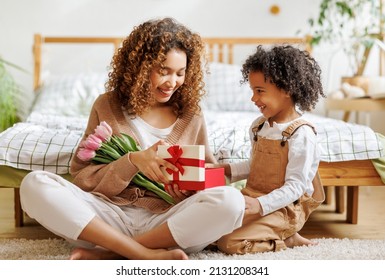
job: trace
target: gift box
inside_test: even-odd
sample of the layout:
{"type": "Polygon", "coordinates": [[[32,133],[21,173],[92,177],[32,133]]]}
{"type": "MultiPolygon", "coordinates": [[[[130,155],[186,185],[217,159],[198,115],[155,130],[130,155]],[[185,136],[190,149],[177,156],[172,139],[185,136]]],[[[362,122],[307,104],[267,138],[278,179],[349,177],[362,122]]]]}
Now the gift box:
{"type": "Polygon", "coordinates": [[[158,155],[173,164],[180,170],[177,172],[161,167],[164,174],[168,179],[174,183],[177,183],[181,190],[201,190],[212,187],[225,185],[224,168],[205,168],[205,147],[202,145],[184,145],[180,146],[176,145],[171,146],[163,145],[158,145],[158,155]]]}

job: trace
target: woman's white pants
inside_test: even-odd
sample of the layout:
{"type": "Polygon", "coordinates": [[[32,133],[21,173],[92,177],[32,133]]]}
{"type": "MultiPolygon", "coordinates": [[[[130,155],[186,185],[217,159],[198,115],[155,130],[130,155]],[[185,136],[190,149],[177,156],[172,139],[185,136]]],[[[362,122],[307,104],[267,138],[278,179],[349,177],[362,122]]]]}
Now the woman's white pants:
{"type": "Polygon", "coordinates": [[[187,253],[197,252],[226,234],[241,226],[245,205],[244,199],[240,191],[232,187],[227,186],[211,188],[197,193],[174,206],[167,213],[155,214],[151,213],[144,209],[131,206],[117,206],[83,190],[55,174],[44,171],[33,171],[26,176],[22,182],[20,190],[22,208],[27,214],[53,233],[66,239],[77,246],[91,247],[95,245],[78,240],[78,236],[93,218],[97,216],[116,229],[132,237],[148,231],[166,222],[176,243],[187,253]]]}

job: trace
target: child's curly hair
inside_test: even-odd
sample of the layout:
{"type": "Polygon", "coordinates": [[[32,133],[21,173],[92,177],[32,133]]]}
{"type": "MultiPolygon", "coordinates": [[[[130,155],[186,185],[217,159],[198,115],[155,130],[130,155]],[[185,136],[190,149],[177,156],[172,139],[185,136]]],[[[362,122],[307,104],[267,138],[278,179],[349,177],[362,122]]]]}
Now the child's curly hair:
{"type": "Polygon", "coordinates": [[[189,111],[198,112],[200,108],[199,104],[201,97],[205,94],[203,78],[203,64],[205,61],[205,47],[201,38],[198,34],[191,31],[186,27],[171,18],[163,18],[165,19],[151,20],[147,21],[135,27],[130,35],[124,40],[122,45],[114,56],[110,65],[112,70],[109,74],[109,79],[106,84],[106,89],[117,94],[123,106],[127,109],[129,113],[137,115],[147,110],[154,100],[151,91],[150,73],[154,67],[161,66],[166,59],[166,55],[170,50],[175,48],[184,51],[187,56],[187,65],[184,84],[177,89],[168,102],[174,109],[175,113],[179,116],[189,111]]]}
{"type": "Polygon", "coordinates": [[[250,55],[242,66],[242,74],[243,78],[240,83],[248,83],[250,72],[262,72],[267,82],[269,81],[279,88],[290,94],[293,101],[301,111],[309,111],[314,108],[320,96],[326,97],[323,91],[321,76],[321,69],[315,59],[311,57],[309,53],[289,45],[274,46],[269,49],[260,45],[254,54],[250,55]]]}

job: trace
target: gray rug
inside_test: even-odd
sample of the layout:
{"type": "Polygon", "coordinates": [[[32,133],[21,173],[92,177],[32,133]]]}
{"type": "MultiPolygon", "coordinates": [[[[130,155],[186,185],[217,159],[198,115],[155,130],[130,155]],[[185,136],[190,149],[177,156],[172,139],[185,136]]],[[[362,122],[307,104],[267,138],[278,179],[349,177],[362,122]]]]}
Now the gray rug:
{"type": "MultiPolygon", "coordinates": [[[[220,260],[224,259],[229,260],[233,259],[242,260],[385,260],[385,240],[331,239],[313,239],[319,243],[317,246],[307,246],[297,247],[278,252],[272,252],[242,255],[226,255],[219,252],[205,250],[205,251],[189,255],[189,258],[195,260],[220,260]]],[[[31,240],[20,239],[0,239],[0,260],[67,260],[72,248],[67,242],[59,239],[31,240]]]]}

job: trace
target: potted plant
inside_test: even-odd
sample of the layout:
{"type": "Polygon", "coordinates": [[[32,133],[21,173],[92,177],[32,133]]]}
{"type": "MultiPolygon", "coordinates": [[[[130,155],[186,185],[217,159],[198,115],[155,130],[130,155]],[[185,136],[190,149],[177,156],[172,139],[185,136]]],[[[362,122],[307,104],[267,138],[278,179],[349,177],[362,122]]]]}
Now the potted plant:
{"type": "Polygon", "coordinates": [[[347,56],[353,76],[362,76],[371,50],[374,44],[383,42],[384,38],[384,23],[383,4],[384,0],[348,0],[344,1],[338,0],[322,0],[320,4],[318,16],[309,19],[310,31],[310,43],[313,47],[323,43],[338,44],[347,56]]]}
{"type": "Polygon", "coordinates": [[[15,81],[13,77],[7,68],[8,67],[12,67],[21,71],[26,72],[26,71],[19,67],[5,60],[0,57],[0,113],[0,132],[6,129],[14,124],[20,120],[19,110],[19,106],[22,101],[22,97],[23,93],[22,89],[15,81]]]}

